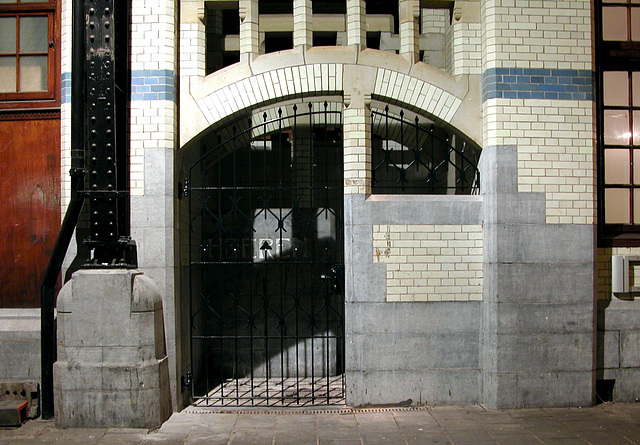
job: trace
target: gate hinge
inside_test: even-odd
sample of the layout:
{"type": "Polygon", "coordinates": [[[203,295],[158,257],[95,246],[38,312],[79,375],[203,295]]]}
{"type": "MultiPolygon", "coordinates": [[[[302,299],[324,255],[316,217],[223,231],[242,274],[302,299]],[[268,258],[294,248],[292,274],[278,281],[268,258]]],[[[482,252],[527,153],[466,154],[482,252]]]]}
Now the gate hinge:
{"type": "Polygon", "coordinates": [[[185,391],[185,389],[191,389],[192,383],[192,375],[190,371],[188,371],[186,377],[181,375],[181,391],[185,391]]]}

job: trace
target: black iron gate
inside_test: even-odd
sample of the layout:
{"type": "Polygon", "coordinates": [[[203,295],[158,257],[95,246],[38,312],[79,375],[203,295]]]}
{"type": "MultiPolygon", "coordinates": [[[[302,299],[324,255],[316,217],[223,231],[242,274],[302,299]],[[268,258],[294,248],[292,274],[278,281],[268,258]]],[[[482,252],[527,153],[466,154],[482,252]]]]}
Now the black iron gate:
{"type": "Polygon", "coordinates": [[[339,108],[326,103],[274,109],[225,127],[212,147],[202,147],[202,155],[191,167],[185,190],[189,197],[191,325],[193,382],[192,395],[196,404],[210,406],[244,405],[287,406],[344,403],[344,372],[343,222],[342,128],[339,108]]]}

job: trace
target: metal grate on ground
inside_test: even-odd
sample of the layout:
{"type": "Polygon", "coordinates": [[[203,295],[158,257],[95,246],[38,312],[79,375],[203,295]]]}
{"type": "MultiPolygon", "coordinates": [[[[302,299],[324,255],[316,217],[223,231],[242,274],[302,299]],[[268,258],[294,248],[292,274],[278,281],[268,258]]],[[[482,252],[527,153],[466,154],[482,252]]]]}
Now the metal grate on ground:
{"type": "Polygon", "coordinates": [[[327,405],[345,405],[344,390],[344,375],[316,378],[276,378],[230,379],[217,386],[205,396],[197,398],[193,403],[192,407],[233,407],[237,406],[246,407],[305,407],[327,405]]]}

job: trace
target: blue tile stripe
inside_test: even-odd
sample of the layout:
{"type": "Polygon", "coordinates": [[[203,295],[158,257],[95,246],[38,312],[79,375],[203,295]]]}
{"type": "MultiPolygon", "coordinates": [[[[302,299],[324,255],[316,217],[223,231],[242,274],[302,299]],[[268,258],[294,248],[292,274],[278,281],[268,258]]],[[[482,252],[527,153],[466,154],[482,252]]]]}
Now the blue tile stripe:
{"type": "Polygon", "coordinates": [[[588,70],[540,69],[509,68],[493,68],[483,72],[482,79],[483,102],[489,99],[498,98],[521,99],[548,99],[571,100],[593,100],[593,83],[594,73],[588,70]]]}
{"type": "MultiPolygon", "coordinates": [[[[133,70],[131,73],[131,101],[137,101],[142,100],[149,101],[162,100],[177,101],[176,84],[175,73],[171,70],[133,70]]],[[[68,103],[71,99],[71,73],[63,73],[61,77],[62,103],[68,103]]]]}

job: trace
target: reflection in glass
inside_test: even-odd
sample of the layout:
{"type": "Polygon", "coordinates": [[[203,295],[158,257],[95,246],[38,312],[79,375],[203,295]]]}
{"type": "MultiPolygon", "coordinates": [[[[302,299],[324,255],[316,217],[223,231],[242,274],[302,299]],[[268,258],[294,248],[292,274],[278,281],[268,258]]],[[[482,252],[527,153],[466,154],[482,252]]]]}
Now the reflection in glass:
{"type": "Polygon", "coordinates": [[[629,106],[629,97],[628,72],[612,71],[604,72],[604,86],[603,90],[604,98],[604,106],[629,106]]]}
{"type": "Polygon", "coordinates": [[[640,222],[640,190],[636,189],[635,188],[633,198],[634,212],[633,223],[635,224],[639,224],[640,222]]]}
{"type": "Polygon", "coordinates": [[[633,113],[633,144],[636,145],[640,145],[640,110],[634,110],[633,113]]]}
{"type": "Polygon", "coordinates": [[[48,52],[48,20],[47,16],[29,16],[29,17],[20,17],[20,53],[48,52]]]}
{"type": "Polygon", "coordinates": [[[16,21],[15,17],[0,17],[0,35],[2,36],[0,39],[0,53],[9,54],[16,54],[16,21]]]}
{"type": "Polygon", "coordinates": [[[630,184],[630,167],[629,150],[625,149],[607,149],[605,152],[605,184],[630,184]]]}
{"type": "Polygon", "coordinates": [[[609,188],[605,190],[605,223],[610,224],[630,224],[630,208],[629,204],[630,192],[628,189],[617,189],[609,188]]]}
{"type": "Polygon", "coordinates": [[[603,40],[608,41],[628,41],[627,12],[628,11],[626,7],[602,7],[602,30],[603,40]]]}
{"type": "Polygon", "coordinates": [[[604,141],[606,145],[629,145],[631,137],[631,133],[629,127],[629,112],[626,110],[605,110],[604,115],[604,141]]]}
{"type": "Polygon", "coordinates": [[[20,92],[24,92],[47,91],[47,56],[24,56],[20,58],[20,92]]]}
{"type": "Polygon", "coordinates": [[[16,59],[14,55],[10,57],[0,57],[0,93],[15,93],[17,88],[16,81],[16,59]]]}

